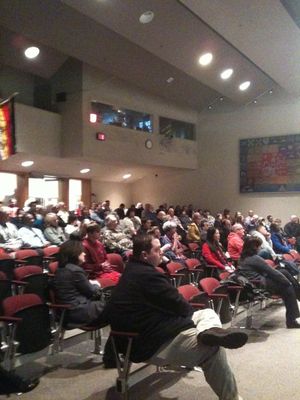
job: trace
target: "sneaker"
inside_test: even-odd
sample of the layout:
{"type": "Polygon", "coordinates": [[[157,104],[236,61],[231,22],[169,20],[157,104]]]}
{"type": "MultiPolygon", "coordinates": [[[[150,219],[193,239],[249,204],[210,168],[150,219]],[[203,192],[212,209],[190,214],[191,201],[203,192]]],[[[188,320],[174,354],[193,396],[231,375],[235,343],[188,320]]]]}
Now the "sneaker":
{"type": "Polygon", "coordinates": [[[296,321],[290,322],[292,323],[287,323],[286,325],[288,329],[298,329],[300,328],[300,324],[299,322],[295,320],[296,321]]]}
{"type": "Polygon", "coordinates": [[[233,349],[241,347],[246,343],[248,339],[248,335],[243,331],[239,329],[234,329],[230,328],[226,329],[215,327],[204,331],[198,335],[199,339],[204,345],[211,346],[221,346],[226,348],[233,349]]]}

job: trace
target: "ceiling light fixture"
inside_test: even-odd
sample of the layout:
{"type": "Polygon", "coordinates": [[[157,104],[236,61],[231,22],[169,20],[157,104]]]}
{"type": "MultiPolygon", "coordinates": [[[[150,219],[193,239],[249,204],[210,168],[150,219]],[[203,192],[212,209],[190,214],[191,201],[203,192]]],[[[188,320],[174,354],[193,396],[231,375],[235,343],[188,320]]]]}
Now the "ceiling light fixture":
{"type": "Polygon", "coordinates": [[[38,47],[32,46],[30,47],[28,47],[24,52],[25,56],[29,59],[33,59],[37,57],[39,55],[40,51],[38,47]]]}
{"type": "Polygon", "coordinates": [[[123,179],[128,179],[132,176],[129,172],[128,174],[123,175],[123,179]]]}
{"type": "Polygon", "coordinates": [[[20,164],[24,167],[29,167],[33,165],[34,163],[35,162],[31,161],[27,160],[29,161],[25,161],[20,164]]]}
{"type": "Polygon", "coordinates": [[[89,168],[84,168],[86,169],[82,169],[81,168],[80,173],[85,174],[91,171],[90,170],[89,168]]]}
{"type": "Polygon", "coordinates": [[[212,53],[206,53],[200,56],[198,61],[201,66],[205,66],[209,65],[212,61],[213,57],[212,53]]]}
{"type": "Polygon", "coordinates": [[[251,83],[250,81],[246,81],[244,82],[239,85],[239,89],[240,91],[244,91],[248,89],[251,84],[251,83]]]}
{"type": "Polygon", "coordinates": [[[271,94],[273,94],[273,90],[271,88],[268,93],[271,94]]]}
{"type": "Polygon", "coordinates": [[[149,23],[153,20],[154,16],[154,12],[149,10],[150,11],[147,11],[140,15],[139,19],[140,23],[145,24],[149,23]]]}
{"type": "Polygon", "coordinates": [[[220,76],[223,80],[227,80],[228,79],[232,76],[233,72],[233,69],[231,68],[229,68],[225,70],[220,74],[220,76]]]}
{"type": "Polygon", "coordinates": [[[174,79],[173,77],[169,77],[166,81],[169,85],[171,83],[175,80],[174,79]]]}

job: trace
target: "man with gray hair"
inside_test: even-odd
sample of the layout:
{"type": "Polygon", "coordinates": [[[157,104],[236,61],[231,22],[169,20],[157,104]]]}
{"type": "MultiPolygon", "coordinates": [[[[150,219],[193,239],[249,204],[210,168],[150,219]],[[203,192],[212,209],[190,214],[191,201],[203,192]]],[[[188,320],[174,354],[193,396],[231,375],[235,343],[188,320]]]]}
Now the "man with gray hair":
{"type": "Polygon", "coordinates": [[[231,259],[235,262],[239,260],[242,250],[244,242],[245,229],[244,228],[241,224],[235,223],[232,227],[230,234],[228,236],[228,252],[229,254],[231,259]]]}
{"type": "Polygon", "coordinates": [[[294,239],[296,242],[296,249],[299,253],[300,251],[300,230],[299,217],[296,215],[291,215],[290,220],[284,227],[284,231],[289,239],[294,239]]]}

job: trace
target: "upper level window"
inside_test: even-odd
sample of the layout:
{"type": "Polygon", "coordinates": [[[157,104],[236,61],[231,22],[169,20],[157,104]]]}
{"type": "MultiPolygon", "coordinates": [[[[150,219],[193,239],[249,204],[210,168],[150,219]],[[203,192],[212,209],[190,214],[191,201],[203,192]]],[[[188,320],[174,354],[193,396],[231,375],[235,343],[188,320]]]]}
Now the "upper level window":
{"type": "Polygon", "coordinates": [[[163,117],[159,117],[159,128],[160,134],[164,135],[168,137],[173,137],[182,139],[195,140],[195,126],[194,124],[176,120],[168,118],[163,117]]]}
{"type": "Polygon", "coordinates": [[[98,102],[91,102],[91,112],[97,114],[97,122],[99,122],[108,125],[112,125],[130,129],[152,133],[152,118],[150,114],[140,112],[126,109],[122,108],[118,108],[113,106],[98,102]]]}

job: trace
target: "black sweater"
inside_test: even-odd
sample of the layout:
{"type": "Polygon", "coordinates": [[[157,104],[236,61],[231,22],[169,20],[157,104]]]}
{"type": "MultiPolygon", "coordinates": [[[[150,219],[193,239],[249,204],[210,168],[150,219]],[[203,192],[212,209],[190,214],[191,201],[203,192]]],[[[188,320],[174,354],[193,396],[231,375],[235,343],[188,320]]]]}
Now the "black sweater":
{"type": "Polygon", "coordinates": [[[167,277],[156,270],[153,266],[146,263],[138,262],[129,262],[126,267],[117,286],[114,291],[111,299],[105,310],[109,321],[113,330],[117,330],[135,332],[140,333],[138,337],[133,340],[131,361],[140,362],[149,359],[159,348],[162,344],[178,335],[182,331],[195,326],[191,318],[193,313],[193,309],[170,283],[167,277]]]}

